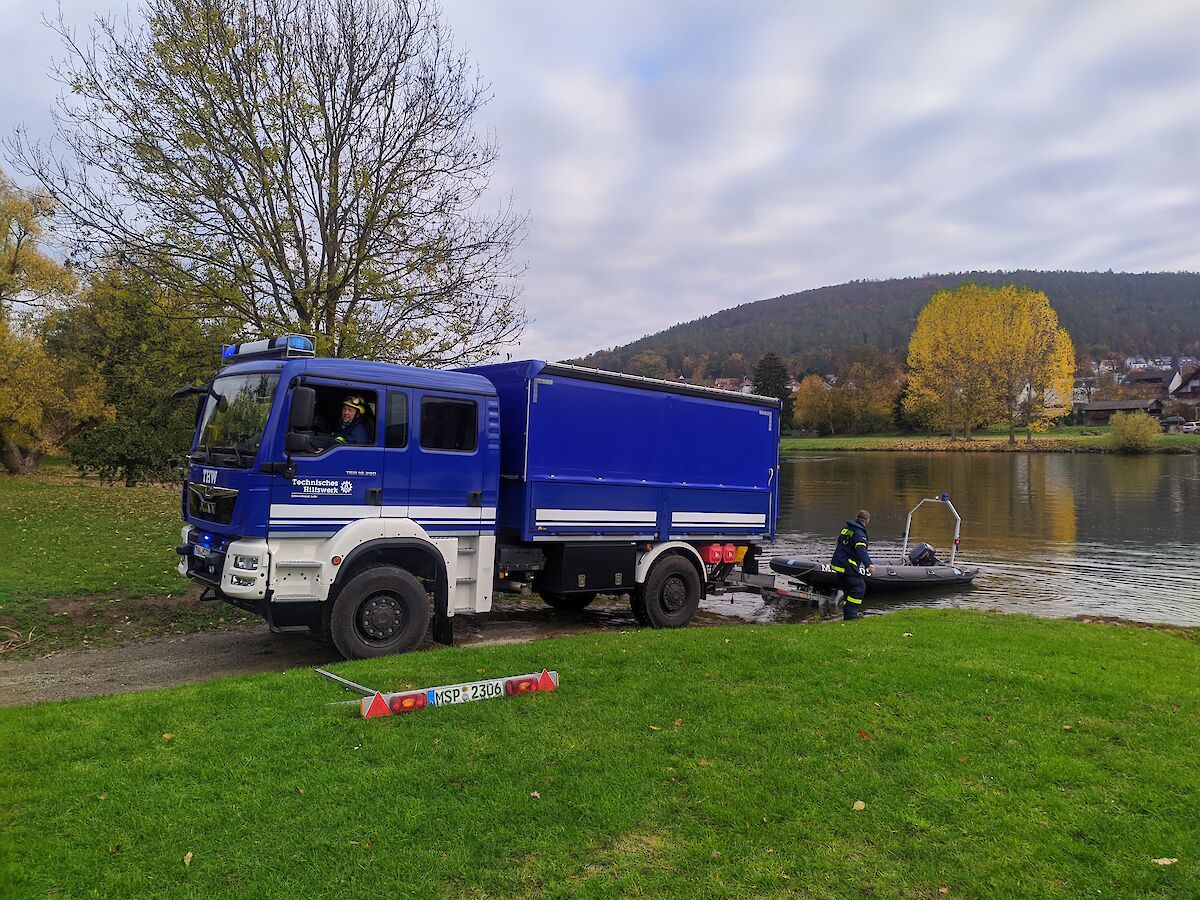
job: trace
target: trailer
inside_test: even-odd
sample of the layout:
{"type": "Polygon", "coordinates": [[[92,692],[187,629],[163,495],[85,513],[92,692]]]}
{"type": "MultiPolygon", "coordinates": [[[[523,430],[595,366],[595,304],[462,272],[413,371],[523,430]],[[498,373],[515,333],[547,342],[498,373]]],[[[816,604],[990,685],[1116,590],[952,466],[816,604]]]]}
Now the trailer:
{"type": "Polygon", "coordinates": [[[489,611],[495,590],[532,588],[555,608],[581,610],[599,593],[627,594],[637,620],[654,627],[678,627],[690,621],[702,596],[724,590],[730,571],[753,571],[762,544],[773,538],[778,500],[779,403],[776,399],[541,361],[520,361],[447,372],[358,360],[316,359],[310,338],[291,336],[226,348],[227,365],[209,385],[180,392],[198,394],[197,426],[184,487],[179,572],[205,585],[207,595],[258,613],[277,631],[304,629],[329,636],[346,657],[361,658],[412,649],[432,622],[435,640],[452,643],[454,616],[489,611]]]}

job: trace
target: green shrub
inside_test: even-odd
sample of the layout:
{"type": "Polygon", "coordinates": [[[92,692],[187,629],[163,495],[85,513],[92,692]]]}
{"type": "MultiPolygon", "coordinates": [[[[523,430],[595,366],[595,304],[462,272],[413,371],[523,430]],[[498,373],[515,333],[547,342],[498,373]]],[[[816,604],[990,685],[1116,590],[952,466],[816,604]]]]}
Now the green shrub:
{"type": "Polygon", "coordinates": [[[1142,410],[1129,413],[1116,412],[1110,419],[1111,428],[1110,439],[1114,450],[1120,453],[1147,453],[1153,451],[1159,442],[1162,432],[1159,422],[1142,410]]]}

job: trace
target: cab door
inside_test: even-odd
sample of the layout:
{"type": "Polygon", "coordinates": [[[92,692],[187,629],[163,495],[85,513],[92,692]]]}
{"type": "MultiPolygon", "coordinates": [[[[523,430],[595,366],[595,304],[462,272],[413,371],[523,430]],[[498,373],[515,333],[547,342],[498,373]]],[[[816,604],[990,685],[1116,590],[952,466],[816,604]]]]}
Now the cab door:
{"type": "Polygon", "coordinates": [[[359,519],[380,517],[382,510],[385,456],[381,441],[382,427],[380,412],[381,391],[344,381],[309,377],[303,383],[315,390],[317,414],[310,452],[291,454],[295,471],[292,478],[277,478],[273,487],[269,530],[275,534],[328,535],[359,519]],[[365,416],[370,443],[360,445],[332,442],[344,401],[347,396],[357,396],[365,400],[368,410],[365,416]]]}
{"type": "Polygon", "coordinates": [[[484,416],[482,397],[429,390],[414,390],[411,417],[415,426],[415,435],[411,442],[410,517],[418,522],[432,535],[478,534],[483,511],[484,487],[484,443],[481,439],[484,416]]]}

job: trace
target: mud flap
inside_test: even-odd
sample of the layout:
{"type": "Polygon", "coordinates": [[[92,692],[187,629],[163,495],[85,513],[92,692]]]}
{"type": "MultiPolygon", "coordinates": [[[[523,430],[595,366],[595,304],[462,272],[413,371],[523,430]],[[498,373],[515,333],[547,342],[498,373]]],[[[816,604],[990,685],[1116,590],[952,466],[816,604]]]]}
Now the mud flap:
{"type": "Polygon", "coordinates": [[[438,588],[435,592],[434,601],[434,619],[432,627],[432,637],[435,642],[448,646],[453,646],[453,619],[448,613],[448,591],[444,586],[444,582],[438,584],[438,588]]]}

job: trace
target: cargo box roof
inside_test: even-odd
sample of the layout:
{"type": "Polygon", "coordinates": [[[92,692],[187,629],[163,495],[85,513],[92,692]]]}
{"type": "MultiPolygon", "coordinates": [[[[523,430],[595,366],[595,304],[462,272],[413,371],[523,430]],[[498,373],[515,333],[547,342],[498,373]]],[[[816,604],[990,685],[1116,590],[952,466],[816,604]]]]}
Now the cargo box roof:
{"type": "Polygon", "coordinates": [[[723,401],[759,406],[776,409],[780,408],[780,401],[776,398],[753,394],[745,394],[682,382],[651,378],[578,366],[564,363],[549,363],[539,360],[523,361],[473,367],[467,370],[485,375],[491,370],[505,370],[524,369],[524,377],[531,379],[540,376],[560,376],[583,380],[723,401]]]}

